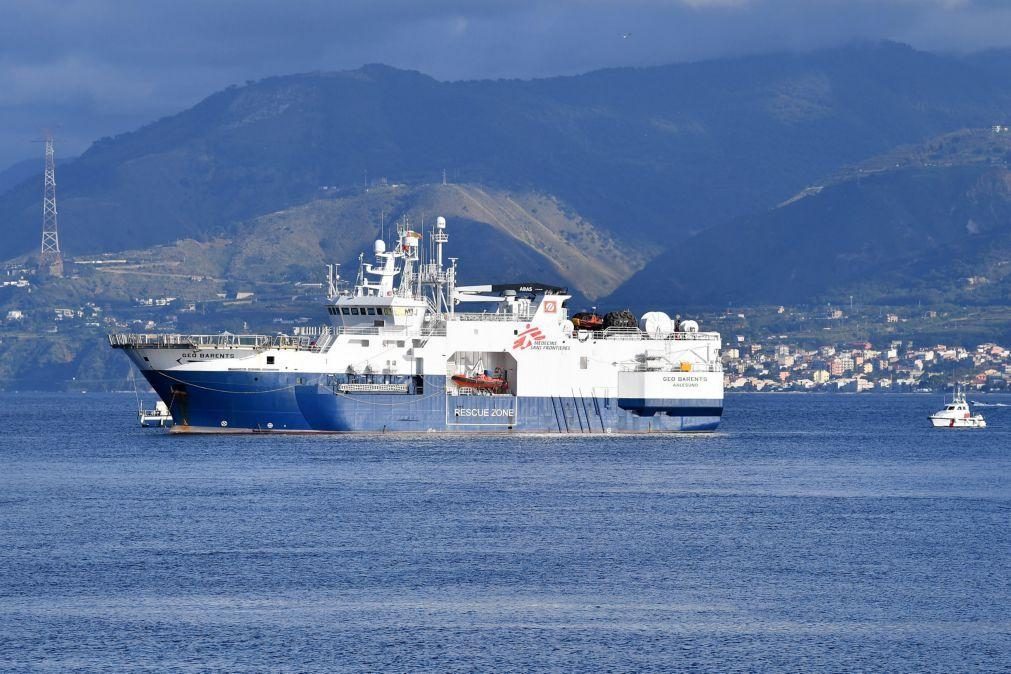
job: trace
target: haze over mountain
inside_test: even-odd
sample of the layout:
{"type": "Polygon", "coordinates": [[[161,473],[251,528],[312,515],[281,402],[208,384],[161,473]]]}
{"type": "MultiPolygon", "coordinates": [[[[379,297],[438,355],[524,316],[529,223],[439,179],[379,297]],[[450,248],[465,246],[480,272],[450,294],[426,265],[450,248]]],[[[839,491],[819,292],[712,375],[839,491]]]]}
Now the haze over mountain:
{"type": "MultiPolygon", "coordinates": [[[[13,188],[34,178],[41,195],[43,183],[44,159],[40,152],[39,158],[25,159],[17,162],[0,171],[0,195],[13,188]]],[[[56,157],[56,165],[61,167],[73,158],[56,157]]]]}
{"type": "MultiPolygon", "coordinates": [[[[820,199],[769,212],[770,208],[838,170],[895,148],[967,127],[987,127],[1011,112],[1011,84],[1000,74],[1011,59],[1004,51],[968,58],[932,55],[891,42],[795,54],[777,54],[649,68],[622,68],[549,79],[440,82],[419,73],[371,65],[352,71],[277,77],[216,93],[192,108],[116,138],[103,139],[57,173],[62,243],[69,255],[132,249],[184,240],[232,240],[256,229],[251,224],[277,211],[287,213],[285,226],[334,240],[360,240],[362,227],[375,229],[378,223],[341,220],[312,224],[296,215],[318,211],[315,202],[357,198],[367,178],[383,177],[412,189],[440,182],[443,170],[465,189],[440,206],[465,218],[464,201],[483,191],[500,207],[513,195],[549,204],[566,218],[547,218],[543,235],[563,242],[577,228],[615,254],[614,270],[594,272],[598,253],[580,258],[581,243],[547,252],[538,237],[509,235],[494,240],[517,272],[529,276],[557,274],[589,298],[610,292],[651,259],[656,260],[613,296],[617,302],[671,301],[672,288],[684,293],[683,303],[723,302],[728,295],[763,300],[783,268],[763,263],[709,282],[709,262],[783,250],[816,213],[805,210],[834,197],[857,210],[879,208],[865,186],[827,189],[820,199]],[[795,227],[778,230],[761,218],[780,218],[785,212],[795,219],[795,227]],[[745,230],[762,240],[735,253],[735,239],[745,230]]],[[[33,178],[0,196],[0,220],[7,224],[0,259],[33,251],[39,236],[39,183],[33,178]]],[[[958,210],[976,179],[954,173],[936,174],[921,208],[934,212],[958,210]]],[[[800,300],[853,280],[815,265],[812,278],[825,271],[825,282],[806,283],[790,296],[800,300]]],[[[830,246],[839,236],[837,228],[811,229],[809,246],[830,246]]],[[[929,219],[923,213],[908,223],[910,241],[929,219]]],[[[526,206],[515,222],[540,220],[526,206]]],[[[836,228],[850,227],[848,220],[833,220],[836,228]]],[[[494,224],[488,214],[473,221],[494,224]]]]}

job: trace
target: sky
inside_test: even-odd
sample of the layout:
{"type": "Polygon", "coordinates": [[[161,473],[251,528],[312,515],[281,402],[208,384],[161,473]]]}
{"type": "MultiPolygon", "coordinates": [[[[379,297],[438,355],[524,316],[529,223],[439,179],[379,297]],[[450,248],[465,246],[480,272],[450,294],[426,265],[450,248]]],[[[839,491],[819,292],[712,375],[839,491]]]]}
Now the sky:
{"type": "Polygon", "coordinates": [[[0,168],[41,153],[31,142],[46,128],[54,129],[59,156],[77,155],[97,138],[124,132],[188,107],[221,88],[272,75],[353,68],[369,62],[419,70],[440,79],[525,78],[577,73],[610,66],[639,66],[726,57],[776,50],[808,50],[860,40],[891,39],[930,51],[961,52],[1011,46],[1011,0],[304,0],[300,1],[228,0],[0,0],[0,168]]]}

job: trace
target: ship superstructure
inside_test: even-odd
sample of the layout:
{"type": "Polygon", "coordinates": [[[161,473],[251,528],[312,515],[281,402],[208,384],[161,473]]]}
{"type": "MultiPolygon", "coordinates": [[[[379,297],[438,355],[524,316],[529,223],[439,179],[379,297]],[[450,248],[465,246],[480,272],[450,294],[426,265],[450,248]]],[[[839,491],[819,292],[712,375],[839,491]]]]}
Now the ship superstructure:
{"type": "Polygon", "coordinates": [[[113,334],[110,344],[125,351],[168,407],[175,422],[171,432],[317,432],[390,431],[583,433],[697,431],[715,430],[722,414],[723,392],[719,333],[699,331],[693,320],[675,326],[664,313],[652,312],[637,323],[602,324],[569,319],[567,289],[540,283],[457,285],[457,258],[445,263],[442,249],[448,241],[445,219],[438,218],[425,255],[422,237],[405,220],[398,224],[394,246],[377,239],[369,262],[361,255],[354,284],[345,288],[334,264],[328,268],[328,325],[297,335],[232,335],[113,334]]]}

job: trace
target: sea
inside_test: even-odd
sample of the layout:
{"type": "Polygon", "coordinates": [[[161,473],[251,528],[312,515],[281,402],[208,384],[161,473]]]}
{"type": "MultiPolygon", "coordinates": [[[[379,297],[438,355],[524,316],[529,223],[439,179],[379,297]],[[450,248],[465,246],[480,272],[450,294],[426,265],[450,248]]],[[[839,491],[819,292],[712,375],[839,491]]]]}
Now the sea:
{"type": "Polygon", "coordinates": [[[941,406],[941,395],[728,394],[723,425],[714,434],[634,436],[176,436],[137,426],[134,394],[0,394],[0,672],[297,672],[766,671],[1011,672],[1011,396],[977,396],[990,427],[984,430],[932,430],[926,416],[941,406]]]}

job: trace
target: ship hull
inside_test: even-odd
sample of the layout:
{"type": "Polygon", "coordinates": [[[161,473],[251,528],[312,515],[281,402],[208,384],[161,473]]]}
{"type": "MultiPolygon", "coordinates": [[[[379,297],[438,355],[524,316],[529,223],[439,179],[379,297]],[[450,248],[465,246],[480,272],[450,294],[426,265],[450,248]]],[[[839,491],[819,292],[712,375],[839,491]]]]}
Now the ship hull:
{"type": "Polygon", "coordinates": [[[175,422],[172,433],[237,433],[260,432],[299,433],[385,432],[504,433],[599,433],[703,432],[716,430],[723,410],[722,398],[631,398],[575,396],[446,395],[446,377],[425,376],[423,386],[406,393],[345,393],[328,384],[328,375],[307,373],[198,371],[190,370],[144,370],[144,375],[169,407],[175,422]]]}

